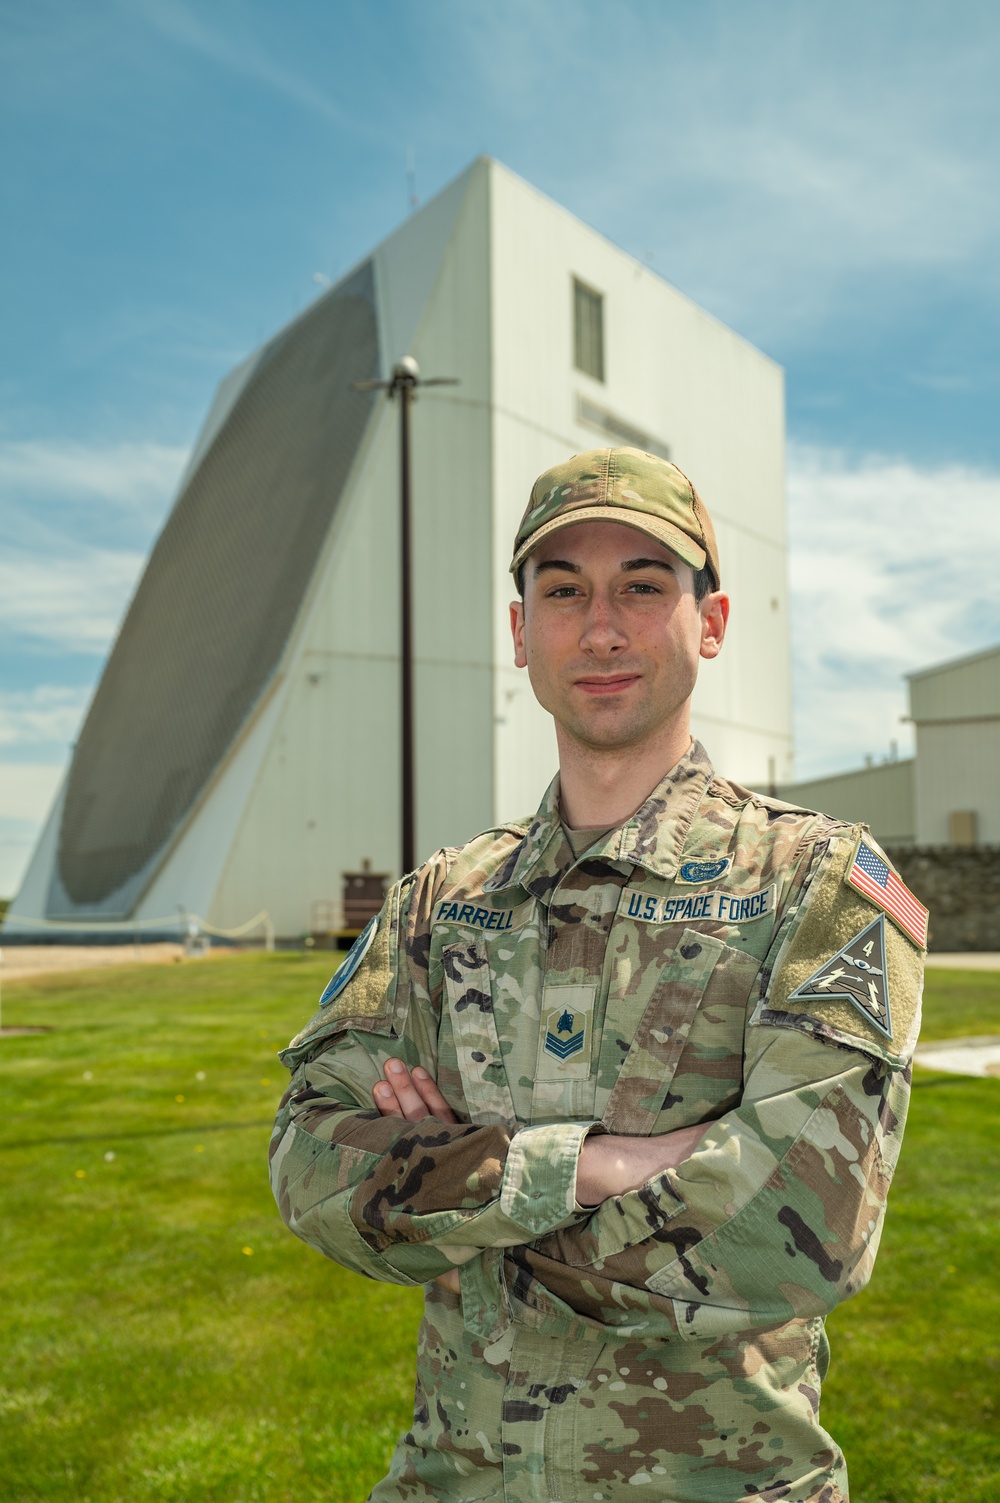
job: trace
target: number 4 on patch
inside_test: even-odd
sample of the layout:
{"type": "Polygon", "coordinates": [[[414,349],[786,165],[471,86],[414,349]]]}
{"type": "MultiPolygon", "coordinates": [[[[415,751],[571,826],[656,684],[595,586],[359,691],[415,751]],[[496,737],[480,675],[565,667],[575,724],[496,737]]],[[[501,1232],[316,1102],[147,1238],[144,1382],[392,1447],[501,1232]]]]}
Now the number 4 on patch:
{"type": "Polygon", "coordinates": [[[844,999],[855,1006],[879,1032],[891,1040],[892,1030],[885,952],[885,918],[881,915],[868,925],[790,994],[788,1000],[844,999]]]}

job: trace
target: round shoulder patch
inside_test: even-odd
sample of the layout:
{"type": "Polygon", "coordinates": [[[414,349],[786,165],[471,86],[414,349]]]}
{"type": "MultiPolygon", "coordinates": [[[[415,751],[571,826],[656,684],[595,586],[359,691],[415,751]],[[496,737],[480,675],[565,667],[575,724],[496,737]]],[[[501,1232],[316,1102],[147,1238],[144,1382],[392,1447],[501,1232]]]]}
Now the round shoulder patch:
{"type": "Polygon", "coordinates": [[[732,862],[731,856],[712,861],[686,861],[679,867],[679,878],[685,882],[695,884],[717,879],[730,869],[732,862]]]}
{"type": "Polygon", "coordinates": [[[334,1001],[349,983],[363,960],[375,937],[378,925],[378,917],[373,917],[355,941],[342,963],[328,983],[319,1001],[319,1007],[325,1007],[334,1001]]]}

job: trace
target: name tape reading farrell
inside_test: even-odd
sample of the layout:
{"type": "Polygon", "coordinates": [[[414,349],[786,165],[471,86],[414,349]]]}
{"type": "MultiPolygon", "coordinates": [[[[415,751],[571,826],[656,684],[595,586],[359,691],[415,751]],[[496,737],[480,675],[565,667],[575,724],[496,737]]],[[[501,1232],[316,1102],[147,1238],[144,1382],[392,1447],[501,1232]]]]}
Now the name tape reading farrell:
{"type": "Polygon", "coordinates": [[[462,924],[493,932],[508,930],[514,926],[519,910],[514,909],[492,910],[472,904],[460,904],[443,900],[438,906],[434,915],[434,922],[439,923],[449,922],[462,924]]]}

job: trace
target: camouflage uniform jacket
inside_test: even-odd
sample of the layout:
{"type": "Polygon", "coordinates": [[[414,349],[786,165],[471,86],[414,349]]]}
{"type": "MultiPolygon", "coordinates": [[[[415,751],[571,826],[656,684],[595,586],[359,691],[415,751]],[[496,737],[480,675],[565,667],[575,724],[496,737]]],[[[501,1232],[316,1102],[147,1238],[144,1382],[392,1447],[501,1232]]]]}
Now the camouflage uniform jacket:
{"type": "Polygon", "coordinates": [[[822,1317],[869,1280],[903,1125],[921,990],[922,949],[850,880],[862,830],[748,792],[716,776],[697,742],[631,820],[575,860],[560,824],[556,783],[533,820],[492,830],[460,850],[443,851],[394,888],[377,922],[334,977],[315,1016],[281,1056],[293,1073],[272,1140],[272,1184],[283,1218],[296,1234],[343,1265],[375,1279],[428,1286],[419,1344],[415,1417],[373,1499],[588,1503],[629,1497],[643,1484],[651,1501],[841,1500],[848,1496],[842,1454],[818,1422],[819,1391],[828,1353],[822,1317]],[[589,1211],[575,1201],[577,1153],[587,1133],[658,1134],[701,1122],[713,1124],[686,1162],[589,1211]],[[431,1070],[459,1123],[381,1118],[370,1093],[392,1055],[431,1070]],[[431,1280],[456,1265],[461,1271],[461,1299],[431,1280]]]}

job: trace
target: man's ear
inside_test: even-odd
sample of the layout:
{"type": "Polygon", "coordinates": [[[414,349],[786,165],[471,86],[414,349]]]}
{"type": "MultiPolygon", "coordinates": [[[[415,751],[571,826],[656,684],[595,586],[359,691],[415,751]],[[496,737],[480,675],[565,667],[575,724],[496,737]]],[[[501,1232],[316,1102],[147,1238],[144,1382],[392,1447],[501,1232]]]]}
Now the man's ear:
{"type": "Polygon", "coordinates": [[[522,668],[527,667],[527,659],[525,641],[525,627],[524,606],[522,601],[518,600],[510,603],[510,622],[514,648],[514,656],[515,666],[522,668]]]}
{"type": "Polygon", "coordinates": [[[730,601],[728,595],[721,591],[714,591],[705,596],[699,606],[702,625],[700,652],[702,658],[711,659],[716,657],[721,650],[726,630],[730,609],[730,601]]]}

